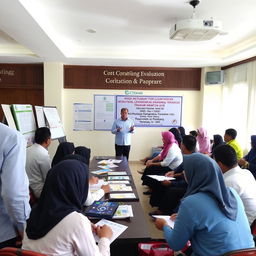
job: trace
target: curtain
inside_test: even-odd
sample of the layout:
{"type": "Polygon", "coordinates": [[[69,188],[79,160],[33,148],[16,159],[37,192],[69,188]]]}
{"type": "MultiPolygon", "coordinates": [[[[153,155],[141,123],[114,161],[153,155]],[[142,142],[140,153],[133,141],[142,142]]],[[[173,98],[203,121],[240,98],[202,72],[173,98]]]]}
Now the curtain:
{"type": "Polygon", "coordinates": [[[225,70],[225,83],[222,89],[221,112],[220,116],[221,124],[223,130],[230,128],[236,129],[238,134],[237,139],[241,146],[247,152],[250,148],[250,135],[256,135],[256,119],[255,115],[256,101],[256,61],[247,63],[225,70]]]}

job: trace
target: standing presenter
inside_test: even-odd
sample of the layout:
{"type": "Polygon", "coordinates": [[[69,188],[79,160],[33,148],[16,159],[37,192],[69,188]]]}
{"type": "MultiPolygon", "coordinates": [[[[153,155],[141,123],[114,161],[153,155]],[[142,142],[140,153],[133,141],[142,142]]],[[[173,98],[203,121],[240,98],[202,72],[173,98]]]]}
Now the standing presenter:
{"type": "Polygon", "coordinates": [[[115,138],[115,148],[116,156],[126,156],[128,162],[131,143],[131,135],[134,131],[134,123],[132,119],[128,118],[128,109],[126,108],[122,108],[121,111],[121,117],[115,120],[113,124],[111,132],[116,135],[115,138]]]}

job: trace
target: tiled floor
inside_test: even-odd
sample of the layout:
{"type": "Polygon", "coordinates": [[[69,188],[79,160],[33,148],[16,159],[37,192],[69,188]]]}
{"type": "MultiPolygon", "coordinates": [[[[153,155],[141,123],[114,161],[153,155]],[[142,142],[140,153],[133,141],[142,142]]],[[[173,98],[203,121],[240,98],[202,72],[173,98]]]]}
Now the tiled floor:
{"type": "Polygon", "coordinates": [[[143,162],[129,162],[129,166],[132,173],[132,174],[135,184],[140,200],[140,202],[144,211],[146,221],[147,221],[149,229],[150,235],[151,233],[151,238],[156,239],[163,238],[163,233],[157,229],[156,228],[151,218],[148,214],[150,212],[156,209],[157,208],[152,208],[149,203],[149,196],[143,195],[143,192],[147,190],[147,188],[146,187],[141,185],[141,174],[138,173],[137,170],[141,170],[146,167],[141,163],[143,162]]]}

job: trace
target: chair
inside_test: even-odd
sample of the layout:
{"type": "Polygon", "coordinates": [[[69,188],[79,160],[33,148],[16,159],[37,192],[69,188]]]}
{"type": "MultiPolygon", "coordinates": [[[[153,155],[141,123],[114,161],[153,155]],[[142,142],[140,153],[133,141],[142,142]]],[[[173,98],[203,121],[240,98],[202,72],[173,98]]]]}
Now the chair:
{"type": "Polygon", "coordinates": [[[253,236],[256,236],[256,218],[251,225],[251,232],[253,236]]]}
{"type": "Polygon", "coordinates": [[[256,256],[256,248],[249,248],[247,249],[236,250],[229,252],[226,253],[222,256],[256,256]]]}
{"type": "Polygon", "coordinates": [[[0,256],[48,256],[45,254],[40,253],[27,250],[19,249],[21,248],[10,247],[6,247],[1,249],[0,250],[0,256]]]}

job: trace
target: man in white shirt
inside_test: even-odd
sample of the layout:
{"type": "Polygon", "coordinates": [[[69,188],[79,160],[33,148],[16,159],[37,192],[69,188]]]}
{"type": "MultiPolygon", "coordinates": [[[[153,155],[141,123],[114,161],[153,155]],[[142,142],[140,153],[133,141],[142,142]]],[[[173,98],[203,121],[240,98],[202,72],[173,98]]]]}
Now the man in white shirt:
{"type": "Polygon", "coordinates": [[[233,187],[239,195],[243,202],[246,214],[250,224],[256,219],[256,181],[253,176],[251,172],[245,169],[241,169],[238,165],[237,160],[237,156],[235,150],[231,146],[227,145],[222,145],[215,148],[213,152],[213,156],[216,161],[220,167],[223,173],[224,179],[226,186],[233,187]]]}
{"type": "Polygon", "coordinates": [[[41,127],[36,130],[35,135],[35,142],[32,146],[27,149],[26,170],[29,180],[29,184],[36,198],[39,198],[48,172],[51,167],[51,162],[49,154],[47,149],[51,143],[51,134],[49,128],[45,127],[41,127]]]}

